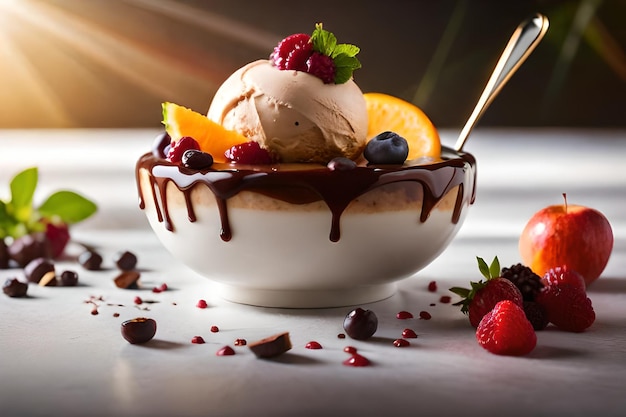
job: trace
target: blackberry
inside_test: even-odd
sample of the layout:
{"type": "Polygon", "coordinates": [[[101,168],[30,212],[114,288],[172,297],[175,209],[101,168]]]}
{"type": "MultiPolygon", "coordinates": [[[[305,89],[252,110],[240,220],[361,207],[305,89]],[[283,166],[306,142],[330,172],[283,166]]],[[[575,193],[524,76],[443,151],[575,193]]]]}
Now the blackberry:
{"type": "Polygon", "coordinates": [[[519,289],[522,294],[524,301],[535,301],[535,298],[543,287],[543,283],[541,281],[541,277],[536,274],[528,267],[520,263],[508,267],[502,268],[501,277],[510,280],[519,289]]]}
{"type": "Polygon", "coordinates": [[[537,331],[545,329],[549,323],[547,312],[545,308],[540,304],[534,301],[523,301],[523,307],[526,317],[533,327],[533,329],[537,331]]]}

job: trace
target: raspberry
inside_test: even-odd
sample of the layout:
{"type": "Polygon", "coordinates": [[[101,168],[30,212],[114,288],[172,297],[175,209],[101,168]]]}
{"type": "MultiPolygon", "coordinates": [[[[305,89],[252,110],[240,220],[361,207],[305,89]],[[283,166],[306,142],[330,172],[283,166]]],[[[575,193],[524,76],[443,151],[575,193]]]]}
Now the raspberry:
{"type": "Polygon", "coordinates": [[[332,58],[326,55],[324,55],[318,52],[314,52],[308,59],[306,63],[307,67],[307,72],[312,75],[316,76],[322,80],[326,84],[333,83],[335,78],[336,70],[334,62],[332,58]]]}
{"type": "Polygon", "coordinates": [[[244,164],[270,164],[275,162],[271,154],[265,149],[261,148],[257,142],[252,141],[233,146],[225,152],[225,156],[228,161],[244,164]]]}
{"type": "Polygon", "coordinates": [[[50,243],[53,258],[58,258],[63,254],[64,250],[70,239],[69,229],[67,224],[63,223],[58,223],[54,224],[46,221],[46,228],[45,232],[46,236],[50,243]]]}
{"type": "Polygon", "coordinates": [[[524,301],[534,301],[536,296],[543,287],[543,283],[541,281],[541,277],[533,272],[530,268],[522,264],[519,263],[508,268],[502,268],[501,277],[507,279],[515,284],[522,294],[524,301]]]}
{"type": "Polygon", "coordinates": [[[172,145],[169,149],[167,156],[167,160],[173,163],[181,163],[182,157],[184,153],[188,150],[192,149],[196,150],[200,150],[200,147],[198,143],[194,138],[187,136],[181,138],[172,145]]]}
{"type": "Polygon", "coordinates": [[[298,48],[291,51],[285,60],[284,63],[285,70],[293,70],[305,72],[307,71],[307,60],[311,55],[312,51],[309,49],[298,48]]]}
{"type": "Polygon", "coordinates": [[[575,271],[570,269],[566,265],[549,269],[541,279],[544,286],[563,284],[568,284],[586,293],[586,285],[583,276],[575,271]]]}
{"type": "Polygon", "coordinates": [[[302,33],[298,34],[294,34],[287,37],[280,41],[271,54],[269,59],[276,67],[282,70],[288,69],[287,64],[288,58],[291,52],[298,50],[308,51],[307,56],[312,52],[312,44],[310,41],[310,35],[302,33]]]}
{"type": "Polygon", "coordinates": [[[574,285],[567,283],[556,283],[544,287],[537,297],[537,302],[546,309],[548,320],[557,327],[563,330],[573,332],[581,332],[591,326],[595,320],[595,313],[591,301],[587,296],[585,291],[574,285]]]}
{"type": "Polygon", "coordinates": [[[478,326],[476,333],[476,338],[481,347],[492,353],[500,355],[520,356],[528,354],[535,348],[537,340],[536,334],[531,324],[527,319],[523,309],[515,303],[509,300],[505,300],[497,303],[493,309],[483,317],[478,326]]]}

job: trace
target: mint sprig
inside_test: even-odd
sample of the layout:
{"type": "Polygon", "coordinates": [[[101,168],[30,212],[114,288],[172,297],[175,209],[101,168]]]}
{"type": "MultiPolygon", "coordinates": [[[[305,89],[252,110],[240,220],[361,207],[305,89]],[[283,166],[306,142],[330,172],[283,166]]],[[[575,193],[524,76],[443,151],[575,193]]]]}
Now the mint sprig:
{"type": "Polygon", "coordinates": [[[322,23],[318,23],[311,37],[311,41],[313,45],[313,50],[320,53],[328,56],[332,58],[336,69],[334,80],[335,84],[341,84],[349,81],[355,70],[361,68],[361,64],[356,55],[360,52],[360,48],[351,44],[338,44],[334,34],[323,29],[322,23]]]}
{"type": "Polygon", "coordinates": [[[48,196],[41,205],[35,207],[33,203],[35,191],[38,183],[38,167],[31,167],[15,175],[10,183],[10,198],[6,200],[0,200],[0,238],[11,237],[16,238],[32,232],[45,231],[45,222],[72,224],[85,220],[97,211],[97,205],[86,197],[72,191],[66,190],[57,191],[48,196]]]}

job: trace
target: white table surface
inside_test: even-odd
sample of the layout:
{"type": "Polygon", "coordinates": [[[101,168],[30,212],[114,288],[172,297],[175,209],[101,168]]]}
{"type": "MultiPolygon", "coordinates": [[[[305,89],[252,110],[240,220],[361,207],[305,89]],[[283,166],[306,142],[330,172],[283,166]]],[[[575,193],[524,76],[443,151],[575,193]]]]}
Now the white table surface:
{"type": "MultiPolygon", "coordinates": [[[[106,271],[86,272],[71,261],[57,262],[57,270],[74,269],[80,274],[81,286],[52,288],[29,286],[30,297],[13,299],[0,294],[0,416],[26,416],[404,416],[495,415],[518,416],[623,416],[626,412],[626,178],[623,159],[626,154],[626,131],[535,129],[518,130],[478,129],[465,147],[478,159],[478,196],[459,234],[447,251],[420,273],[399,283],[397,293],[389,299],[363,306],[377,312],[380,329],[370,341],[338,340],[343,318],[351,308],[296,310],[260,308],[224,302],[214,295],[211,283],[180,264],[161,247],[138,206],[134,178],[135,159],[149,149],[157,130],[0,130],[0,197],[7,198],[9,177],[21,169],[35,165],[41,169],[37,200],[54,189],[71,188],[88,196],[100,204],[97,215],[72,229],[77,240],[97,246],[104,255],[106,271]],[[588,289],[598,318],[591,328],[579,335],[550,328],[538,333],[538,347],[527,357],[501,357],[488,353],[475,342],[473,329],[456,307],[436,302],[450,287],[480,278],[474,256],[490,259],[497,254],[504,266],[520,262],[516,241],[526,221],[541,207],[562,202],[561,194],[566,191],[569,202],[591,206],[605,213],[614,228],[615,249],[603,276],[588,289]],[[274,360],[259,360],[245,347],[234,347],[237,355],[218,358],[215,351],[239,338],[250,340],[289,330],[294,347],[290,352],[274,360]],[[122,290],[113,285],[112,254],[125,248],[138,254],[144,290],[122,290]],[[130,345],[119,335],[121,321],[143,315],[152,317],[159,323],[156,338],[146,345],[130,345]],[[373,364],[362,368],[342,366],[348,344],[357,347],[373,364]],[[396,348],[391,344],[407,326],[420,334],[408,348],[396,348]],[[429,310],[432,320],[397,320],[396,312],[429,310]],[[103,298],[98,315],[90,315],[92,306],[84,302],[92,296],[103,298]],[[132,304],[136,295],[155,302],[142,311],[132,304]],[[171,290],[154,295],[149,288],[166,282],[171,290]],[[304,349],[311,339],[322,343],[323,350],[304,349]],[[194,335],[202,335],[208,343],[200,346],[189,342],[194,335]],[[207,299],[210,308],[202,310],[194,307],[198,299],[207,299]],[[434,279],[440,289],[435,293],[427,292],[426,285],[434,279]],[[213,324],[221,331],[210,333],[213,324]]],[[[457,131],[442,131],[443,143],[453,145],[457,131]]],[[[0,280],[21,274],[21,270],[0,270],[0,280]]]]}

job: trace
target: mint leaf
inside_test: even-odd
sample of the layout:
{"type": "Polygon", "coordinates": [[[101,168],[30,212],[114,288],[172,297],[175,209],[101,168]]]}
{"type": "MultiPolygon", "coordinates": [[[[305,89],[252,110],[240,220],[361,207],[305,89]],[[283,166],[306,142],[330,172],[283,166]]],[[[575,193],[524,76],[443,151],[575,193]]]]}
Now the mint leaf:
{"type": "Polygon", "coordinates": [[[47,218],[57,217],[65,223],[70,224],[79,222],[87,218],[96,212],[97,208],[96,204],[84,197],[72,191],[62,190],[64,191],[58,191],[48,197],[37,210],[42,217],[47,218]]]}
{"type": "Polygon", "coordinates": [[[11,199],[7,205],[7,211],[17,220],[23,222],[29,221],[32,214],[32,203],[34,194],[38,180],[38,171],[36,167],[32,167],[23,171],[14,176],[10,183],[11,199]]]}
{"type": "Polygon", "coordinates": [[[311,41],[313,45],[313,50],[327,56],[332,57],[335,67],[335,73],[334,84],[340,84],[345,83],[351,79],[353,71],[361,67],[361,63],[355,56],[360,52],[360,48],[354,45],[348,44],[337,44],[337,40],[334,34],[323,29],[322,24],[318,23],[311,37],[311,41]]]}
{"type": "Polygon", "coordinates": [[[354,57],[360,52],[360,48],[354,45],[350,44],[340,44],[335,47],[331,56],[333,58],[334,58],[340,55],[346,55],[350,57],[354,57]]]}

